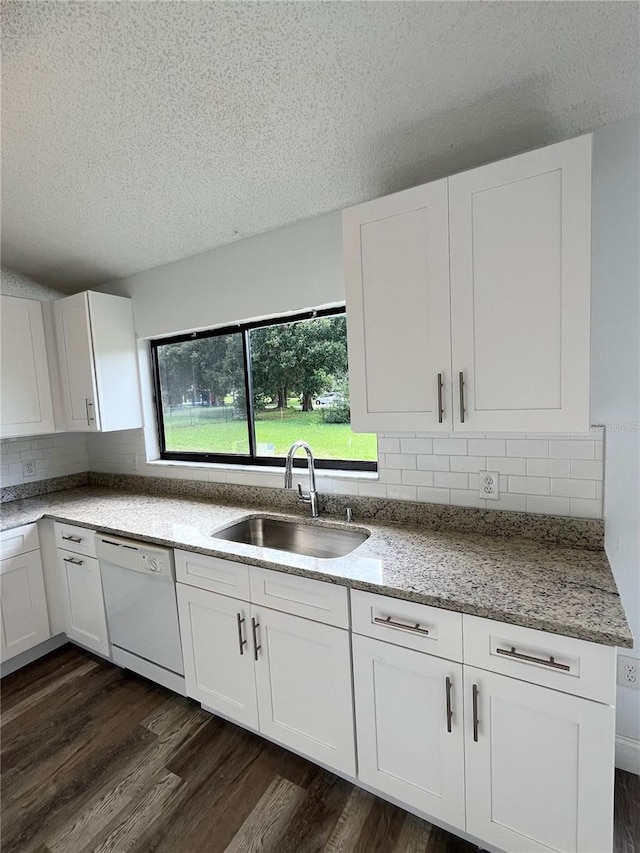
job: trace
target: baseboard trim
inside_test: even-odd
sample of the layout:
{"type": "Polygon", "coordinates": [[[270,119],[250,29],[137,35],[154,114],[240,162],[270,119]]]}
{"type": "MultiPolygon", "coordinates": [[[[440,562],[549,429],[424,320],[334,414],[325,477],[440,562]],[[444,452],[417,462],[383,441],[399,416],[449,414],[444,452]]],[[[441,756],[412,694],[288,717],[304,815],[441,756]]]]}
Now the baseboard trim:
{"type": "Polygon", "coordinates": [[[640,775],[640,741],[635,739],[617,735],[615,747],[615,764],[617,768],[639,775],[640,775]]]}
{"type": "Polygon", "coordinates": [[[0,666],[0,677],[6,676],[31,663],[68,642],[66,634],[61,633],[14,657],[4,662],[0,666]]]}

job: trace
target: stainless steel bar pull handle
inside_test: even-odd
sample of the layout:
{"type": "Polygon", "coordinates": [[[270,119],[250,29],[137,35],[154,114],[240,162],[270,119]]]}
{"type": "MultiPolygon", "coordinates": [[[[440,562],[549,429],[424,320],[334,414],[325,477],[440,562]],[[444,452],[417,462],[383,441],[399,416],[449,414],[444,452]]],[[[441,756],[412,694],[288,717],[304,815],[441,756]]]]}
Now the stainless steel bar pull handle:
{"type": "Polygon", "coordinates": [[[63,540],[73,542],[78,544],[82,542],[83,541],[82,537],[77,537],[69,535],[69,536],[62,535],[61,537],[63,540]]]}
{"type": "Polygon", "coordinates": [[[84,561],[76,558],[70,558],[72,557],[68,558],[63,558],[63,561],[76,565],[80,566],[84,565],[84,561]]]}
{"type": "Polygon", "coordinates": [[[438,422],[442,424],[444,415],[443,404],[443,380],[442,373],[437,373],[437,390],[438,412],[438,422]]]}
{"type": "Polygon", "coordinates": [[[95,418],[91,416],[90,417],[89,407],[93,407],[93,402],[91,401],[87,398],[85,398],[86,413],[87,419],[87,424],[91,426],[91,422],[95,420],[95,418]]]}
{"type": "Polygon", "coordinates": [[[390,616],[385,618],[378,617],[374,617],[373,622],[379,624],[385,625],[401,629],[426,635],[429,635],[429,630],[420,627],[420,623],[415,623],[415,625],[408,625],[392,620],[390,616]]]}
{"type": "Polygon", "coordinates": [[[478,742],[479,721],[478,716],[478,688],[476,684],[473,684],[472,689],[472,699],[473,721],[473,738],[474,742],[478,742]]]}
{"type": "Polygon", "coordinates": [[[552,656],[548,659],[532,656],[517,652],[514,646],[509,650],[498,648],[495,653],[520,660],[539,664],[564,671],[570,671],[571,667],[569,665],[558,663],[552,656]]]}
{"type": "Polygon", "coordinates": [[[244,654],[244,647],[247,643],[247,641],[243,639],[242,626],[245,620],[240,613],[237,613],[237,627],[238,635],[239,651],[240,655],[244,654]]]}
{"type": "Polygon", "coordinates": [[[452,685],[451,678],[447,676],[446,679],[446,704],[447,726],[447,730],[450,734],[452,731],[452,721],[453,715],[451,699],[451,691],[452,685]]]}
{"type": "Polygon", "coordinates": [[[460,422],[463,423],[465,422],[465,415],[464,392],[464,375],[461,370],[459,373],[459,394],[460,416],[460,422]]]}
{"type": "Polygon", "coordinates": [[[256,622],[255,618],[251,618],[252,625],[252,629],[254,649],[254,658],[257,662],[258,658],[258,652],[261,648],[261,644],[258,644],[257,635],[257,630],[260,626],[260,622],[256,622]]]}

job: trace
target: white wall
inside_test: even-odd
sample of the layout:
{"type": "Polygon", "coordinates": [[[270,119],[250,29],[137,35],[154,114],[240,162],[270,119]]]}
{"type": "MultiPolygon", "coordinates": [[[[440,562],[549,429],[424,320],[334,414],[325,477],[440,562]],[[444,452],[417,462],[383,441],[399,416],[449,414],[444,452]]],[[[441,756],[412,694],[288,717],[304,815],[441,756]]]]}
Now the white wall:
{"type": "MultiPolygon", "coordinates": [[[[592,305],[592,414],[598,421],[607,424],[605,466],[606,487],[604,505],[606,549],[636,642],[632,655],[640,658],[640,237],[640,121],[636,118],[601,128],[594,136],[592,305]]],[[[628,749],[635,750],[638,773],[640,767],[640,692],[619,686],[617,700],[618,734],[635,741],[628,749]]]]}
{"type": "Polygon", "coordinates": [[[342,302],[345,298],[342,265],[341,213],[337,212],[304,221],[112,282],[98,289],[133,298],[137,334],[142,338],[171,334],[342,302]]]}

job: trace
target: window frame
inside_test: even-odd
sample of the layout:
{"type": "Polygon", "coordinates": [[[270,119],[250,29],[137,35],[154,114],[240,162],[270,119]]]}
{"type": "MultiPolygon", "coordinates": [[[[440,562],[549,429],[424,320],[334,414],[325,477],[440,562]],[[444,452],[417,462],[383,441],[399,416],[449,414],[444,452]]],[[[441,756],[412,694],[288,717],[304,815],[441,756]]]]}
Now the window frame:
{"type": "MultiPolygon", "coordinates": [[[[256,452],[255,427],[255,417],[251,376],[249,333],[254,329],[324,317],[346,315],[345,305],[284,315],[269,319],[232,324],[222,327],[149,340],[153,391],[153,399],[161,460],[196,463],[285,468],[285,457],[269,456],[258,456],[256,452]],[[166,449],[158,354],[158,347],[209,338],[233,333],[242,335],[242,344],[249,445],[249,454],[233,454],[180,451],[170,451],[166,449]]],[[[327,459],[315,459],[315,468],[342,471],[378,472],[378,461],[327,459]]],[[[294,458],[295,468],[307,468],[307,458],[294,458]]]]}

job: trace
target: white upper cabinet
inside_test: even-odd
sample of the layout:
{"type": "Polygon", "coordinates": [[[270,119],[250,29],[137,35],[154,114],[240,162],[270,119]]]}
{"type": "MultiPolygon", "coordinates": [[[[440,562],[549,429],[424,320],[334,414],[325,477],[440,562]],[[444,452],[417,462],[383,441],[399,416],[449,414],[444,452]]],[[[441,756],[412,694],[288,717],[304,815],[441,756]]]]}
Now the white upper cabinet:
{"type": "Polygon", "coordinates": [[[1,392],[0,425],[1,437],[6,437],[52,433],[55,429],[42,315],[42,307],[39,301],[2,295],[0,299],[0,310],[1,325],[0,386],[1,392]]]}
{"type": "Polygon", "coordinates": [[[346,278],[351,417],[354,431],[423,430],[451,430],[451,408],[443,395],[450,382],[449,266],[447,180],[437,182],[363,204],[345,211],[343,217],[346,278]]]}
{"type": "Polygon", "coordinates": [[[585,136],[460,174],[449,179],[451,268],[451,306],[456,427],[476,431],[514,430],[580,432],[589,429],[591,165],[591,136],[585,136]],[[464,382],[462,404],[460,397],[460,376],[464,382]]]}
{"type": "Polygon", "coordinates": [[[346,210],[343,214],[352,424],[355,431],[423,430],[579,432],[589,428],[591,141],[590,135],[517,156],[346,210]]]}
{"type": "Polygon", "coordinates": [[[89,291],[56,301],[54,306],[58,349],[66,423],[66,428],[71,431],[110,431],[142,427],[142,418],[135,337],[130,299],[89,291]]]}

